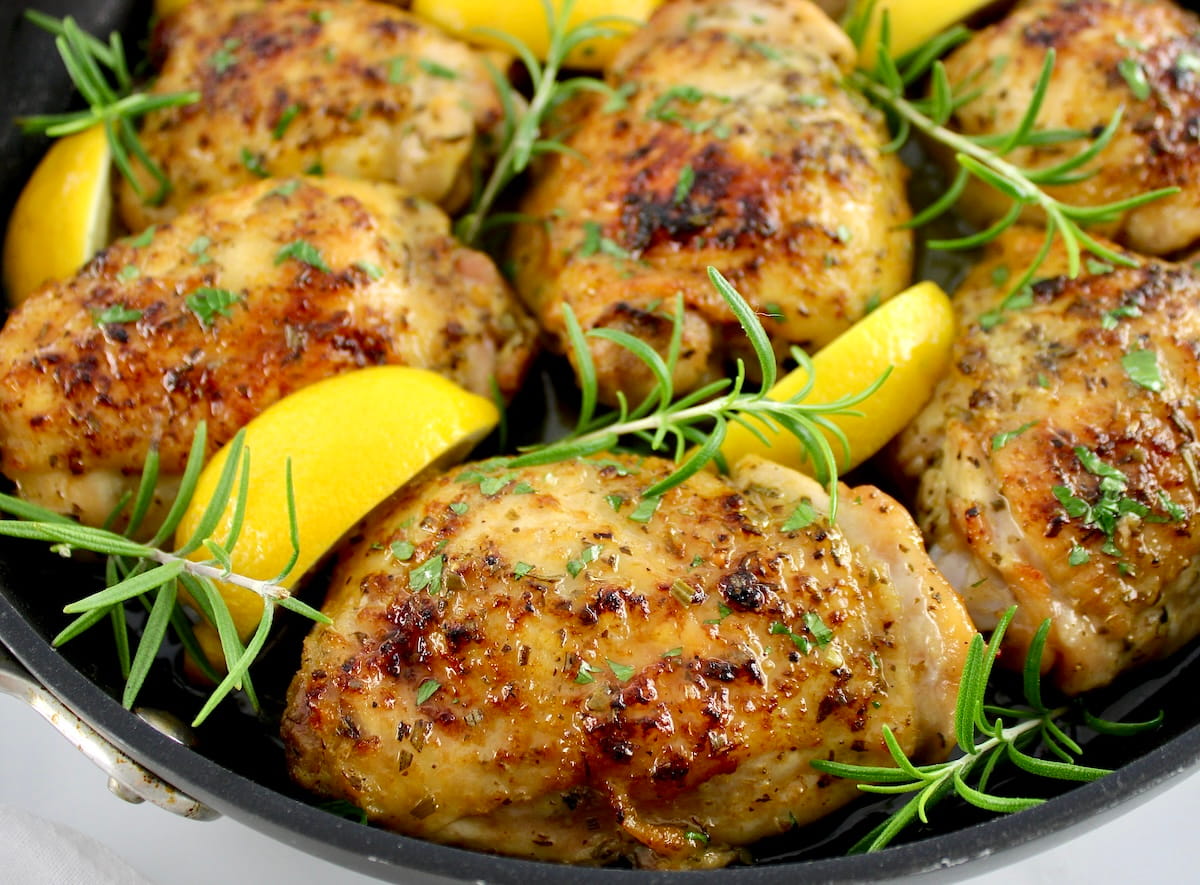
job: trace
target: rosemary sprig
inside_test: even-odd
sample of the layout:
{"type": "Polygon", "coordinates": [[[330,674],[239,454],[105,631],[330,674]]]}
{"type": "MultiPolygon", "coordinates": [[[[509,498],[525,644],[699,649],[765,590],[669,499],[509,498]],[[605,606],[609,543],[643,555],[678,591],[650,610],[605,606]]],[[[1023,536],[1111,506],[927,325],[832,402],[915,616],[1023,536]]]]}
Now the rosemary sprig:
{"type": "Polygon", "coordinates": [[[59,137],[82,131],[98,123],[104,126],[115,164],[144,203],[159,205],[169,192],[171,185],[162,169],[148,154],[137,135],[135,121],[151,111],[194,103],[201,97],[196,91],[153,95],[132,92],[133,82],[119,32],[111,33],[107,44],[82,30],[69,15],[60,20],[29,9],[25,14],[31,22],[55,36],[55,44],[72,81],[88,105],[86,109],[72,112],[26,117],[17,121],[25,133],[59,137]],[[146,169],[158,187],[148,195],[134,172],[131,155],[146,169]]]}
{"type": "Polygon", "coordinates": [[[539,446],[505,463],[510,467],[533,466],[596,454],[615,448],[624,437],[638,439],[653,451],[671,452],[678,466],[671,474],[641,492],[649,514],[661,496],[719,457],[730,421],[740,423],[765,442],[764,429],[789,432],[798,438],[811,456],[817,478],[827,484],[830,496],[830,519],[836,518],[838,462],[824,430],[840,441],[848,460],[849,446],[843,431],[826,416],[862,414],[851,408],[874,393],[886,379],[887,372],[863,390],[829,403],[805,403],[815,379],[810,357],[797,347],[791,355],[808,374],[808,383],[790,399],[780,401],[767,398],[777,376],[776,359],[769,340],[755,312],[719,271],[709,266],[708,277],[736,316],[756,355],[761,382],[757,390],[746,390],[747,368],[739,358],[734,378],[715,381],[676,400],[672,381],[681,346],[683,323],[683,298],[676,297],[672,336],[666,358],[638,338],[617,329],[599,328],[583,333],[570,306],[564,303],[564,315],[581,385],[581,409],[575,430],[562,440],[539,446]],[[598,397],[596,371],[586,339],[606,339],[626,349],[647,366],[656,380],[652,391],[633,409],[619,391],[617,410],[600,415],[594,414],[598,397]]]}
{"type": "MultiPolygon", "coordinates": [[[[264,645],[278,606],[327,624],[329,618],[292,596],[281,584],[298,556],[298,538],[290,466],[287,477],[287,501],[293,553],[291,564],[272,580],[255,579],[232,572],[230,562],[242,528],[249,473],[249,451],[244,448],[244,431],[237,434],[213,495],[191,537],[178,549],[164,549],[161,544],[175,532],[195,493],[207,440],[204,423],[197,428],[177,495],[162,526],[147,544],[132,540],[149,509],[158,478],[159,458],[153,450],[146,462],[124,532],[83,526],[61,515],[9,495],[0,494],[0,511],[18,518],[0,521],[0,535],[46,542],[65,557],[75,549],[106,555],[106,588],[66,605],[63,612],[79,616],[52,640],[56,648],[104,620],[111,622],[125,684],[122,703],[131,709],[171,627],[186,650],[217,685],[192,724],[199,725],[231,690],[240,689],[258,706],[248,671],[264,645]],[[244,646],[216,582],[232,584],[252,591],[264,599],[262,617],[250,642],[244,646]],[[201,615],[217,628],[228,673],[222,678],[212,670],[192,631],[191,622],[178,600],[181,588],[190,595],[201,615]],[[135,654],[130,658],[125,605],[138,604],[149,612],[135,654]],[[229,534],[221,541],[213,537],[237,484],[238,496],[229,534]],[[197,562],[187,555],[203,547],[213,555],[197,562]]],[[[130,503],[127,495],[106,522],[113,526],[130,503]]]]}
{"type": "MultiPolygon", "coordinates": [[[[1030,282],[1058,238],[1066,247],[1069,276],[1079,276],[1085,251],[1118,266],[1136,266],[1137,260],[1100,242],[1086,232],[1087,226],[1112,222],[1128,211],[1177,192],[1179,188],[1164,188],[1098,206],[1075,206],[1051,196],[1045,188],[1080,183],[1095,174],[1083,168],[1105,150],[1117,133],[1124,110],[1119,108],[1102,131],[1073,155],[1046,169],[1025,168],[1007,159],[1017,148],[1046,146],[1084,139],[1092,134],[1087,131],[1037,129],[1035,125],[1046,98],[1055,63],[1055,51],[1049,48],[1029,104],[1016,128],[1007,133],[971,136],[953,131],[947,125],[956,111],[979,95],[977,87],[956,95],[940,57],[969,37],[970,31],[958,25],[901,59],[894,58],[889,49],[890,23],[884,10],[874,68],[852,72],[847,82],[890,114],[897,134],[887,149],[899,149],[915,129],[954,152],[958,168],[944,195],[909,221],[912,227],[922,226],[952,209],[972,177],[1011,200],[1010,209],[987,229],[967,237],[926,241],[930,248],[945,250],[971,250],[990,242],[1018,221],[1027,207],[1038,207],[1046,217],[1045,239],[1033,263],[1013,281],[1009,294],[1020,292],[1030,282]],[[908,98],[908,87],[928,76],[931,95],[923,99],[908,98]]],[[[848,22],[848,32],[861,44],[876,3],[870,0],[848,22]]]]}
{"type": "Polygon", "coordinates": [[[547,135],[545,131],[554,111],[570,98],[584,91],[603,93],[613,102],[624,102],[623,96],[602,80],[582,75],[560,80],[559,75],[567,58],[576,47],[590,40],[617,35],[623,31],[614,25],[635,21],[618,16],[592,18],[575,26],[567,27],[576,0],[564,0],[557,12],[551,0],[542,0],[549,34],[547,57],[544,65],[525,44],[508,33],[490,28],[477,28],[478,33],[485,34],[511,48],[521,61],[527,73],[532,89],[527,108],[520,110],[525,101],[504,75],[484,59],[500,97],[504,114],[498,157],[487,181],[474,195],[470,208],[456,223],[456,234],[467,245],[477,245],[482,234],[496,226],[522,220],[518,213],[491,213],[492,208],[507,185],[524,172],[535,156],[551,152],[575,153],[560,140],[561,133],[547,135]]]}
{"type": "MultiPolygon", "coordinates": [[[[900,832],[917,820],[928,824],[928,810],[952,793],[973,805],[993,813],[1012,813],[1044,803],[1045,799],[1003,796],[988,792],[987,785],[998,765],[1007,762],[1036,776],[1071,781],[1091,781],[1108,774],[1111,770],[1080,765],[1075,760],[1083,750],[1058,721],[1073,708],[1065,705],[1049,709],[1042,700],[1040,663],[1051,624],[1049,619],[1043,622],[1030,644],[1023,672],[1023,690],[1028,707],[1000,707],[986,704],[991,669],[1016,608],[1012,607],[1003,615],[986,646],[978,633],[971,642],[960,683],[955,714],[955,736],[959,755],[948,762],[917,766],[910,761],[889,726],[883,726],[883,737],[897,767],[867,766],[823,760],[810,763],[820,772],[859,781],[860,791],[882,794],[914,793],[913,798],[852,846],[851,853],[872,852],[886,847],[900,832]],[[1026,751],[1039,742],[1055,759],[1041,758],[1026,751]]],[[[1159,726],[1163,716],[1141,723],[1119,723],[1097,718],[1083,710],[1084,723],[1096,732],[1127,736],[1159,726]]]]}

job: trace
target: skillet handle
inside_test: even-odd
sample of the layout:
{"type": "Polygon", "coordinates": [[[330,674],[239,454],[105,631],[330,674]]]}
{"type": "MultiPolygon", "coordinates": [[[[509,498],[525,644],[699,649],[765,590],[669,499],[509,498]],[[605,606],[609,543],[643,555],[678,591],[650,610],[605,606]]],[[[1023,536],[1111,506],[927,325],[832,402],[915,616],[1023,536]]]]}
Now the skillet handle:
{"type": "MultiPolygon", "coordinates": [[[[132,803],[139,803],[146,800],[172,813],[194,820],[213,820],[221,816],[218,812],[165,782],[156,775],[126,755],[81,719],[46,689],[11,656],[0,642],[0,692],[24,701],[47,721],[109,777],[108,788],[118,797],[132,803]]],[[[179,738],[156,717],[138,713],[150,724],[174,739],[179,738]]]]}

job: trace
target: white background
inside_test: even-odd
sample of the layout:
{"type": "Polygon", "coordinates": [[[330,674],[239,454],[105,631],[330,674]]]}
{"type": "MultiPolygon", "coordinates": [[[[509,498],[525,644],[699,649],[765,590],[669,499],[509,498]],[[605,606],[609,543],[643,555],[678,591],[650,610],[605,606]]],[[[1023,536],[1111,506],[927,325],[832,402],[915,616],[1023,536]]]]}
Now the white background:
{"type": "MultiPolygon", "coordinates": [[[[0,806],[11,806],[69,826],[104,843],[155,885],[200,885],[280,882],[295,885],[365,885],[375,880],[342,869],[271,840],[228,818],[204,823],[182,819],[148,804],[128,805],[106,791],[105,776],[38,715],[13,698],[0,695],[0,806]]],[[[1073,840],[1001,869],[970,878],[974,885],[1012,885],[1016,883],[1091,883],[1196,881],[1200,847],[1200,772],[1181,778],[1165,792],[1094,829],[1084,827],[1073,840]]],[[[15,870],[5,862],[12,840],[0,831],[0,883],[36,884],[26,877],[14,878],[15,870]]],[[[413,884],[446,881],[413,874],[413,884]]],[[[955,872],[955,880],[972,877],[969,865],[955,872]]],[[[104,885],[94,877],[78,879],[80,885],[104,885]]]]}

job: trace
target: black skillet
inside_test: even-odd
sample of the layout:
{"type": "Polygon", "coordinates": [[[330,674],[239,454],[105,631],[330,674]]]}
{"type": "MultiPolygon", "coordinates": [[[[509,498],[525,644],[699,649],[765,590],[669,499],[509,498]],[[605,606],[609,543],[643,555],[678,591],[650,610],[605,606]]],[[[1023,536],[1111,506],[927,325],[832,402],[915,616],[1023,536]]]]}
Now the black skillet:
{"type": "MultiPolygon", "coordinates": [[[[1139,738],[1114,739],[1078,732],[1088,764],[1117,768],[1113,775],[1077,788],[1013,778],[1000,789],[1048,797],[1046,804],[1010,817],[989,817],[950,800],[935,810],[932,827],[912,830],[901,843],[876,855],[845,857],[844,849],[888,812],[887,802],[862,802],[822,823],[754,846],[755,864],[711,872],[681,873],[575,868],[503,858],[426,843],[362,825],[335,815],[288,782],[275,730],[281,697],[296,661],[303,626],[291,622],[271,646],[256,674],[265,712],[258,716],[229,702],[198,732],[194,750],[169,738],[120,706],[115,655],[101,629],[56,651],[47,642],[63,625],[62,604],[85,595],[98,579],[94,569],[63,561],[34,545],[0,542],[0,641],[32,677],[116,747],[179,790],[269,836],[355,870],[400,883],[415,870],[471,881],[538,883],[555,882],[632,883],[718,883],[722,885],[871,880],[939,870],[961,877],[960,864],[971,862],[970,875],[1013,861],[1068,835],[1070,829],[1128,809],[1200,760],[1200,709],[1190,689],[1200,681],[1200,644],[1089,697],[1088,706],[1096,715],[1139,720],[1164,712],[1164,726],[1139,738]]],[[[19,18],[26,2],[0,0],[3,71],[0,81],[0,215],[4,218],[46,143],[17,134],[12,117],[64,108],[72,91],[49,38],[19,18]]],[[[55,16],[71,14],[93,34],[122,29],[131,48],[144,35],[149,3],[130,0],[39,0],[33,5],[55,16]]],[[[189,720],[201,701],[166,659],[148,683],[141,702],[189,720]]],[[[554,365],[543,366],[543,381],[518,404],[532,416],[544,412],[554,400],[554,365]]]]}

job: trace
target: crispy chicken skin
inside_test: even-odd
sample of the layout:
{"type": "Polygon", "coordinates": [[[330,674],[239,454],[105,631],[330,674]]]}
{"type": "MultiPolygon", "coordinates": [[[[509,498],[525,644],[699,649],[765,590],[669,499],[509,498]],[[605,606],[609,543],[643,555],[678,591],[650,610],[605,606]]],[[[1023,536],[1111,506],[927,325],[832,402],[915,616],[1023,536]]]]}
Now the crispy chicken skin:
{"type": "Polygon", "coordinates": [[[433,369],[477,393],[489,396],[493,374],[504,394],[513,394],[532,355],[537,330],[487,257],[458,245],[448,233],[448,219],[439,209],[387,185],[328,178],[263,181],[198,204],[160,227],[114,243],[69,280],[47,285],[14,311],[0,334],[0,471],[17,482],[22,496],[99,523],[123,491],[135,484],[150,446],[158,446],[164,478],[179,475],[198,422],[207,421],[209,455],[263,408],[312,381],[361,366],[390,363],[433,369]]]}
{"type": "MultiPolygon", "coordinates": [[[[879,148],[888,139],[877,116],[839,85],[856,56],[846,35],[807,0],[679,0],[660,7],[616,57],[607,79],[615,89],[632,91],[623,110],[606,109],[611,99],[587,93],[570,108],[567,144],[581,156],[553,154],[539,167],[519,209],[532,219],[516,227],[511,248],[518,289],[559,351],[567,349],[563,305],[569,303],[584,330],[605,326],[626,331],[667,353],[676,297],[681,295],[686,315],[675,385],[683,391],[725,374],[724,366],[743,345],[734,316],[706,276],[709,264],[721,269],[762,317],[781,358],[792,344],[819,348],[861,316],[870,302],[888,298],[908,283],[911,267],[911,233],[897,227],[909,217],[901,162],[879,148]]],[[[602,396],[611,402],[619,389],[634,397],[645,392],[652,380],[643,366],[610,342],[592,340],[602,396]]]]}
{"type": "Polygon", "coordinates": [[[648,523],[629,519],[639,492],[671,469],[666,461],[617,456],[504,472],[505,468],[471,464],[406,490],[366,524],[335,570],[324,610],[333,620],[308,636],[282,725],[291,772],[302,785],[321,794],[351,800],[377,824],[435,841],[545,860],[597,864],[624,857],[650,867],[709,867],[729,862],[738,847],[816,818],[855,797],[853,783],[819,776],[808,763],[817,757],[888,765],[881,727],[889,724],[906,750],[934,759],[947,754],[956,686],[973,629],[958,599],[929,561],[909,515],[874,487],[843,488],[836,526],[825,520],[826,495],[814,481],[767,461],[745,459],[731,480],[703,472],[667,494],[648,523]],[[783,528],[805,499],[819,514],[801,528],[783,528]]]}
{"type": "Polygon", "coordinates": [[[997,268],[1026,268],[1041,244],[1042,231],[1019,227],[993,245],[959,290],[960,332],[949,374],[940,382],[929,405],[897,440],[898,463],[919,485],[916,512],[934,560],[962,594],[978,626],[989,629],[1008,605],[1019,605],[1009,637],[1016,641],[1011,664],[1020,664],[1031,636],[1045,617],[1054,618],[1043,664],[1071,694],[1103,685],[1132,665],[1168,655],[1200,632],[1200,540],[1195,517],[1200,479],[1197,475],[1200,377],[1200,277],[1188,267],[1150,260],[1137,268],[1111,269],[1095,262],[1075,281],[1065,277],[1065,254],[1057,249],[1043,266],[1029,305],[998,311],[997,268]],[[1154,374],[1137,374],[1138,359],[1156,364],[1161,390],[1146,389],[1136,378],[1157,387],[1154,374]]]}
{"type": "Polygon", "coordinates": [[[165,20],[156,34],[155,54],[161,58],[161,73],[151,92],[199,91],[198,104],[154,112],[146,117],[140,137],[151,156],[163,167],[173,187],[163,206],[146,206],[123,177],[117,190],[120,213],[130,231],[167,220],[193,201],[266,175],[282,176],[318,172],[393,183],[453,211],[469,196],[471,153],[480,136],[489,134],[503,116],[498,96],[483,64],[469,47],[396,7],[363,0],[224,0],[220,3],[190,3],[165,20]]]}
{"type": "MultiPolygon", "coordinates": [[[[1101,230],[1145,254],[1164,255],[1186,248],[1200,239],[1200,141],[1197,137],[1200,102],[1200,19],[1165,0],[1026,0],[1000,22],[981,31],[946,60],[948,76],[959,89],[980,88],[980,95],[959,109],[950,125],[972,135],[1013,131],[1026,110],[1048,49],[1056,51],[1056,67],[1037,125],[1049,129],[1074,129],[1098,134],[1120,108],[1124,113],[1113,141],[1096,160],[1082,168],[1096,174],[1074,185],[1048,189],[1053,196],[1076,205],[1095,205],[1125,199],[1161,187],[1181,187],[1182,193],[1127,212],[1101,230]]],[[[1078,152],[1087,142],[1073,141],[1061,145],[1016,149],[1007,159],[1018,165],[1039,169],[1054,166],[1078,152]]],[[[1007,199],[973,182],[960,205],[981,220],[999,217],[1010,207],[1007,199]]]]}

